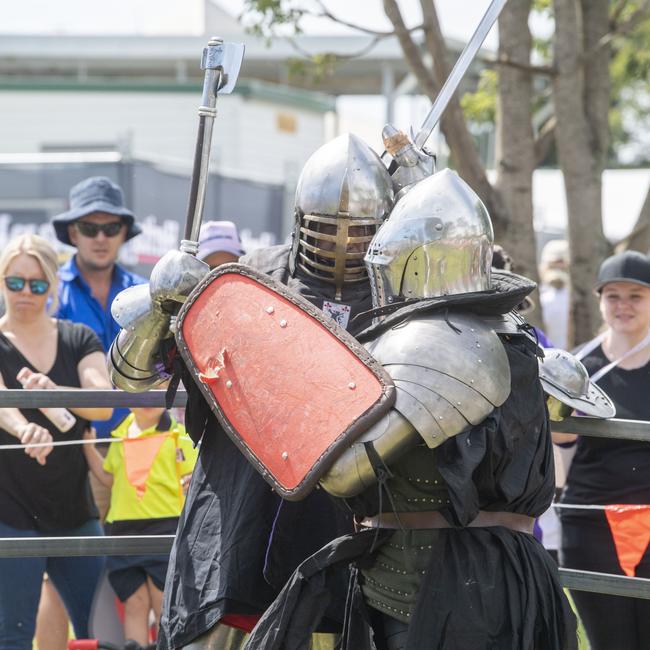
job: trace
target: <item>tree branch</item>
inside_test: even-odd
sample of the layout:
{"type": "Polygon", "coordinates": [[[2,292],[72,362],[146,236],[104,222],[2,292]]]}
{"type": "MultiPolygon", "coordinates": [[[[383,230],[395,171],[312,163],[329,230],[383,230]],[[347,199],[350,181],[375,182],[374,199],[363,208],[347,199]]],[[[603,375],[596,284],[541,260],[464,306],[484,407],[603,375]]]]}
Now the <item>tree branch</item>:
{"type": "Polygon", "coordinates": [[[415,76],[423,92],[433,101],[439,90],[439,87],[430,71],[426,67],[423,62],[422,55],[418,46],[413,39],[406,26],[396,0],[383,0],[384,11],[394,28],[394,33],[398,40],[403,51],[408,64],[415,76]]]}
{"type": "Polygon", "coordinates": [[[492,61],[484,57],[481,59],[487,63],[496,63],[497,65],[510,67],[533,74],[536,74],[548,76],[552,76],[556,74],[554,67],[550,66],[542,66],[516,61],[505,56],[499,56],[494,60],[492,61]]]}
{"type": "Polygon", "coordinates": [[[645,200],[633,229],[631,233],[616,244],[615,247],[616,252],[621,252],[624,250],[636,250],[646,254],[650,251],[650,184],[645,199],[645,200]]]}
{"type": "Polygon", "coordinates": [[[383,37],[376,36],[365,46],[355,52],[347,54],[341,54],[324,52],[320,52],[316,54],[309,52],[300,46],[293,37],[285,37],[291,46],[302,56],[306,59],[313,61],[315,56],[329,57],[333,61],[339,61],[355,59],[363,56],[372,50],[383,37]]]}
{"type": "MultiPolygon", "coordinates": [[[[496,234],[504,231],[509,221],[508,211],[500,193],[490,184],[477,151],[475,142],[468,129],[458,96],[457,91],[450,100],[441,118],[441,130],[450,149],[456,167],[460,175],[484,201],[492,218],[496,234]]],[[[426,48],[433,60],[433,74],[426,71],[436,89],[441,87],[450,74],[450,68],[447,61],[447,48],[433,0],[420,0],[423,21],[426,48]]],[[[396,26],[389,12],[391,5],[395,5],[394,0],[384,0],[384,8],[392,23],[396,26]]]]}
{"type": "Polygon", "coordinates": [[[553,116],[546,121],[538,133],[534,143],[535,157],[535,167],[541,165],[546,158],[555,140],[556,122],[555,116],[553,116]]]}
{"type": "Polygon", "coordinates": [[[642,6],[636,10],[624,21],[615,26],[611,31],[601,37],[596,44],[585,51],[580,58],[581,64],[589,60],[602,48],[607,46],[618,36],[625,35],[632,31],[639,23],[650,16],[650,0],[645,0],[642,6]]]}
{"type": "MultiPolygon", "coordinates": [[[[320,13],[314,15],[318,17],[326,18],[342,25],[361,32],[381,38],[391,37],[395,35],[395,30],[389,31],[373,30],[362,25],[345,20],[334,14],[328,9],[323,0],[315,0],[316,4],[320,7],[320,13]]],[[[405,28],[408,33],[412,33],[423,29],[423,25],[420,24],[411,28],[405,28]]]]}
{"type": "Polygon", "coordinates": [[[616,29],[617,24],[620,17],[623,11],[628,4],[628,0],[618,0],[610,18],[610,30],[616,29]]]}

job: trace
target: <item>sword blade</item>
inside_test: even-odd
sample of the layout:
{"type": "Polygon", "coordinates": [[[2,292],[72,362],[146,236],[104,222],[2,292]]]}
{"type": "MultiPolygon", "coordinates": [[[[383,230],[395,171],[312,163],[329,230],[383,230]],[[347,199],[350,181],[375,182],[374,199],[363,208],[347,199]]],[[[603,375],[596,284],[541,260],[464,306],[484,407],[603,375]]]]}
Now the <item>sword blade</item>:
{"type": "Polygon", "coordinates": [[[461,54],[433,103],[431,108],[414,140],[415,145],[419,148],[423,147],[448,104],[453,94],[457,89],[468,68],[484,41],[487,35],[497,19],[507,0],[493,0],[477,27],[474,33],[461,54]]]}

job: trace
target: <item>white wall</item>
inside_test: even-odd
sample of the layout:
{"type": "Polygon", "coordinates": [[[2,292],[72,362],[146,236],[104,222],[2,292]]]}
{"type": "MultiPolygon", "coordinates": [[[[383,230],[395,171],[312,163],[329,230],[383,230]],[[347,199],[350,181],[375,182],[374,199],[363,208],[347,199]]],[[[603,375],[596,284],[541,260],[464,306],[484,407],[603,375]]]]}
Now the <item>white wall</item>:
{"type": "MultiPolygon", "coordinates": [[[[43,145],[126,144],[133,155],[183,160],[191,166],[198,122],[197,110],[201,94],[185,93],[30,91],[1,91],[0,96],[0,153],[28,153],[41,151],[43,145]]],[[[318,112],[230,94],[219,98],[213,141],[213,169],[262,181],[278,183],[291,182],[308,157],[325,139],[325,115],[318,112]],[[295,126],[294,133],[278,129],[279,114],[295,126]]]]}

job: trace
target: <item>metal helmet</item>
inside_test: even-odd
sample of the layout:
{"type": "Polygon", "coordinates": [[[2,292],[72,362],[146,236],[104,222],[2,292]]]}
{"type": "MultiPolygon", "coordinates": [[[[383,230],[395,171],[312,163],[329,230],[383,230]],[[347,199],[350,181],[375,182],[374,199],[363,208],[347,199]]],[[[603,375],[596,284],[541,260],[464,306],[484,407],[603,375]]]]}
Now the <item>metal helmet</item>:
{"type": "Polygon", "coordinates": [[[410,189],[397,203],[388,219],[372,242],[365,257],[376,307],[404,300],[427,298],[488,290],[491,285],[490,271],[494,236],[489,214],[478,196],[455,172],[445,169],[421,181],[410,189]]]}
{"type": "Polygon", "coordinates": [[[344,284],[366,281],[367,275],[363,260],[368,246],[379,226],[388,215],[393,205],[394,195],[391,177],[378,155],[364,142],[355,135],[345,134],[319,148],[305,164],[298,182],[295,204],[295,220],[290,265],[292,274],[299,268],[310,276],[335,285],[336,299],[340,299],[344,284]]]}
{"type": "Polygon", "coordinates": [[[550,419],[557,421],[561,421],[577,410],[586,415],[602,418],[611,418],[615,416],[616,410],[614,405],[606,393],[590,380],[587,370],[577,358],[564,350],[551,348],[544,350],[544,359],[539,360],[539,375],[544,391],[549,397],[547,401],[550,419]]]}

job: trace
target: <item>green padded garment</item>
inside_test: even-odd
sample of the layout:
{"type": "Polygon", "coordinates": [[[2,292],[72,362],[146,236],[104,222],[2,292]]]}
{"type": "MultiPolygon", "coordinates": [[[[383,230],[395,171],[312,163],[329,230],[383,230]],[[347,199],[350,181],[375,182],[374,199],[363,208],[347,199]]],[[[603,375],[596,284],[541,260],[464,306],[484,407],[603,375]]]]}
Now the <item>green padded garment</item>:
{"type": "MultiPolygon", "coordinates": [[[[408,624],[412,608],[416,602],[420,579],[428,564],[430,551],[440,533],[437,529],[396,531],[374,554],[375,562],[369,569],[362,569],[362,590],[367,603],[374,608],[408,624]]],[[[414,512],[440,510],[449,504],[446,486],[437,469],[435,451],[421,444],[391,466],[392,477],[387,482],[387,487],[392,496],[393,504],[386,498],[381,509],[386,512],[414,512]]]]}

